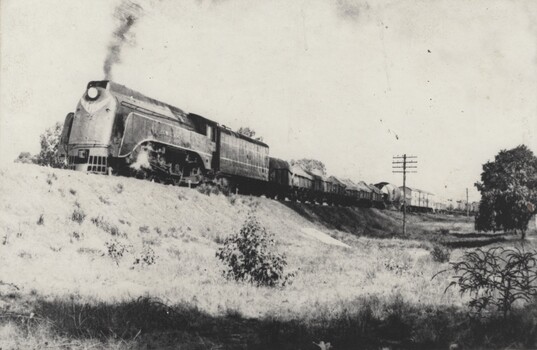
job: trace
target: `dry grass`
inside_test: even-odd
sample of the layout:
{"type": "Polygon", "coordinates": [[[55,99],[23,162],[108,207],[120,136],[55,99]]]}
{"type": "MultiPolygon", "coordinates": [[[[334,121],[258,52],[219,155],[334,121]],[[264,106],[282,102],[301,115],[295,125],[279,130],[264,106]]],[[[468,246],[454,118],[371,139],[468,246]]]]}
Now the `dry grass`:
{"type": "MultiPolygon", "coordinates": [[[[429,252],[433,246],[429,241],[396,238],[400,213],[370,209],[318,208],[279,202],[267,199],[232,195],[233,200],[221,194],[206,195],[196,191],[132,179],[83,174],[71,171],[53,170],[30,165],[15,165],[5,171],[0,183],[0,191],[7,200],[0,202],[0,237],[7,237],[0,247],[0,280],[18,285],[21,295],[37,293],[42,300],[56,303],[57,308],[76,295],[76,304],[110,308],[147,297],[161,301],[170,306],[183,305],[181,313],[189,316],[195,309],[210,324],[237,314],[241,320],[273,320],[281,327],[287,327],[308,337],[328,341],[330,336],[342,339],[350,335],[329,334],[342,327],[338,322],[350,321],[349,326],[364,319],[370,319],[372,330],[376,322],[398,308],[407,308],[418,315],[424,306],[447,317],[448,311],[462,307],[465,301],[451,288],[445,295],[446,279],[430,279],[435,273],[446,268],[447,264],[434,261],[429,252]],[[257,288],[250,285],[227,281],[221,274],[223,267],[215,257],[216,249],[226,237],[240,228],[248,212],[253,209],[265,227],[276,236],[279,251],[288,255],[288,269],[297,273],[291,285],[284,288],[257,288]],[[351,248],[328,245],[302,233],[304,227],[314,228],[348,244],[351,248]],[[129,247],[116,262],[110,258],[106,244],[113,238],[129,247]],[[334,226],[330,213],[348,217],[340,228],[334,226]],[[139,264],[149,253],[157,257],[152,263],[139,264]],[[47,219],[42,225],[35,221],[40,215],[47,219]],[[73,196],[64,196],[60,190],[69,191],[73,196]],[[81,207],[86,220],[77,214],[81,207]]],[[[465,232],[471,222],[452,217],[439,222],[429,215],[410,215],[413,234],[440,235],[438,229],[465,232]]],[[[30,342],[42,333],[24,333],[19,323],[0,323],[3,332],[18,332],[30,342]]],[[[207,348],[220,342],[202,337],[188,340],[192,347],[207,348]]],[[[417,315],[413,320],[404,321],[414,328],[420,319],[417,315]]],[[[459,258],[462,251],[454,249],[451,260],[459,258]]],[[[110,346],[125,346],[120,340],[110,346]]],[[[73,341],[69,337],[59,341],[73,341]]]]}

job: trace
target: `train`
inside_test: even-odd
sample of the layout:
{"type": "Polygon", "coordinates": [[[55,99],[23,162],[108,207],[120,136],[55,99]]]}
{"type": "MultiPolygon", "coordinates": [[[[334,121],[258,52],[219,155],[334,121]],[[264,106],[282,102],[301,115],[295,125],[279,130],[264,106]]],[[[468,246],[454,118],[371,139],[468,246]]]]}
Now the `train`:
{"type": "Polygon", "coordinates": [[[74,112],[67,113],[57,152],[68,169],[99,174],[133,176],[173,185],[194,187],[204,183],[209,183],[231,191],[245,194],[264,195],[270,198],[287,199],[320,203],[383,208],[390,207],[400,208],[401,198],[405,197],[410,208],[428,212],[429,201],[419,196],[414,200],[415,189],[403,196],[397,186],[381,183],[374,185],[308,171],[300,166],[269,155],[269,146],[265,143],[235,132],[229,128],[203,116],[186,112],[176,107],[146,96],[129,88],[109,80],[89,82],[74,112]]]}

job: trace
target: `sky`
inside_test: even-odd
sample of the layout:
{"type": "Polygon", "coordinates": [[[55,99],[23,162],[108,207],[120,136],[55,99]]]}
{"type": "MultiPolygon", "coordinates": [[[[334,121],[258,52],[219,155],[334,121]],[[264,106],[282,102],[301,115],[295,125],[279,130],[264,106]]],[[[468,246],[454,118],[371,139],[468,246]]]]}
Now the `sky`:
{"type": "MultiPolygon", "coordinates": [[[[373,183],[386,181],[402,185],[402,174],[392,174],[392,156],[406,154],[418,156],[418,173],[408,175],[407,185],[435,193],[439,199],[464,199],[468,187],[471,201],[480,199],[473,183],[479,180],[483,163],[493,159],[499,151],[525,144],[537,154],[537,1],[455,0],[414,0],[375,1],[341,0],[273,0],[269,1],[229,0],[208,1],[132,0],[141,7],[140,16],[127,34],[119,61],[111,67],[112,80],[159,100],[211,119],[235,129],[245,125],[254,129],[270,147],[270,155],[285,159],[312,158],[324,161],[329,174],[373,183]]],[[[11,163],[21,151],[39,152],[39,135],[74,109],[88,81],[105,79],[103,66],[118,23],[115,10],[123,1],[1,0],[0,5],[0,163],[11,163]]]]}

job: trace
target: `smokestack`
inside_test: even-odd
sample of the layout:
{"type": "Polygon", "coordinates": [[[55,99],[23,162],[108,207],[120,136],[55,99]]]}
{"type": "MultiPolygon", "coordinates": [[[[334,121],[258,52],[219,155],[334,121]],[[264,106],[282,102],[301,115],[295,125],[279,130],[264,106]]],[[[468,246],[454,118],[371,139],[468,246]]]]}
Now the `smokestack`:
{"type": "Polygon", "coordinates": [[[121,62],[121,53],[124,45],[126,44],[132,46],[135,44],[135,34],[132,29],[143,14],[143,10],[141,6],[129,0],[122,0],[115,10],[114,15],[117,21],[117,26],[112,35],[111,41],[110,41],[106,58],[104,62],[103,69],[106,80],[112,80],[112,70],[114,65],[121,62]]]}

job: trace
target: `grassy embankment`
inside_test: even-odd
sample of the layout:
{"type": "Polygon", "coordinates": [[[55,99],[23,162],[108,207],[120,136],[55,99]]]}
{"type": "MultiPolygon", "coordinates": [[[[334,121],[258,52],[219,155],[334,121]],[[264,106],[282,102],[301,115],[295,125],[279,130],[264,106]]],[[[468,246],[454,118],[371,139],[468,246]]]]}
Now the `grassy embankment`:
{"type": "MultiPolygon", "coordinates": [[[[472,232],[472,221],[465,218],[410,215],[408,229],[409,237],[400,237],[400,213],[370,209],[335,208],[241,196],[205,195],[196,191],[125,178],[99,176],[30,166],[14,165],[1,171],[0,190],[2,197],[0,205],[0,282],[0,345],[3,349],[54,346],[85,348],[177,347],[206,349],[247,347],[262,348],[315,349],[313,342],[328,341],[337,348],[445,348],[452,342],[483,348],[513,344],[530,347],[535,341],[535,306],[525,313],[515,312],[508,328],[495,319],[475,323],[466,316],[463,299],[452,289],[444,291],[449,282],[447,278],[430,278],[449,264],[434,261],[429,252],[435,242],[470,242],[499,239],[504,236],[462,236],[472,232]],[[297,272],[292,284],[283,288],[260,288],[225,280],[220,273],[224,267],[215,257],[215,251],[227,236],[239,229],[247,213],[253,210],[266,229],[275,235],[279,250],[287,255],[288,269],[297,272]],[[326,234],[347,244],[349,248],[324,243],[308,234],[311,230],[326,234]]],[[[463,253],[458,249],[451,254],[452,261],[463,253]]]]}

